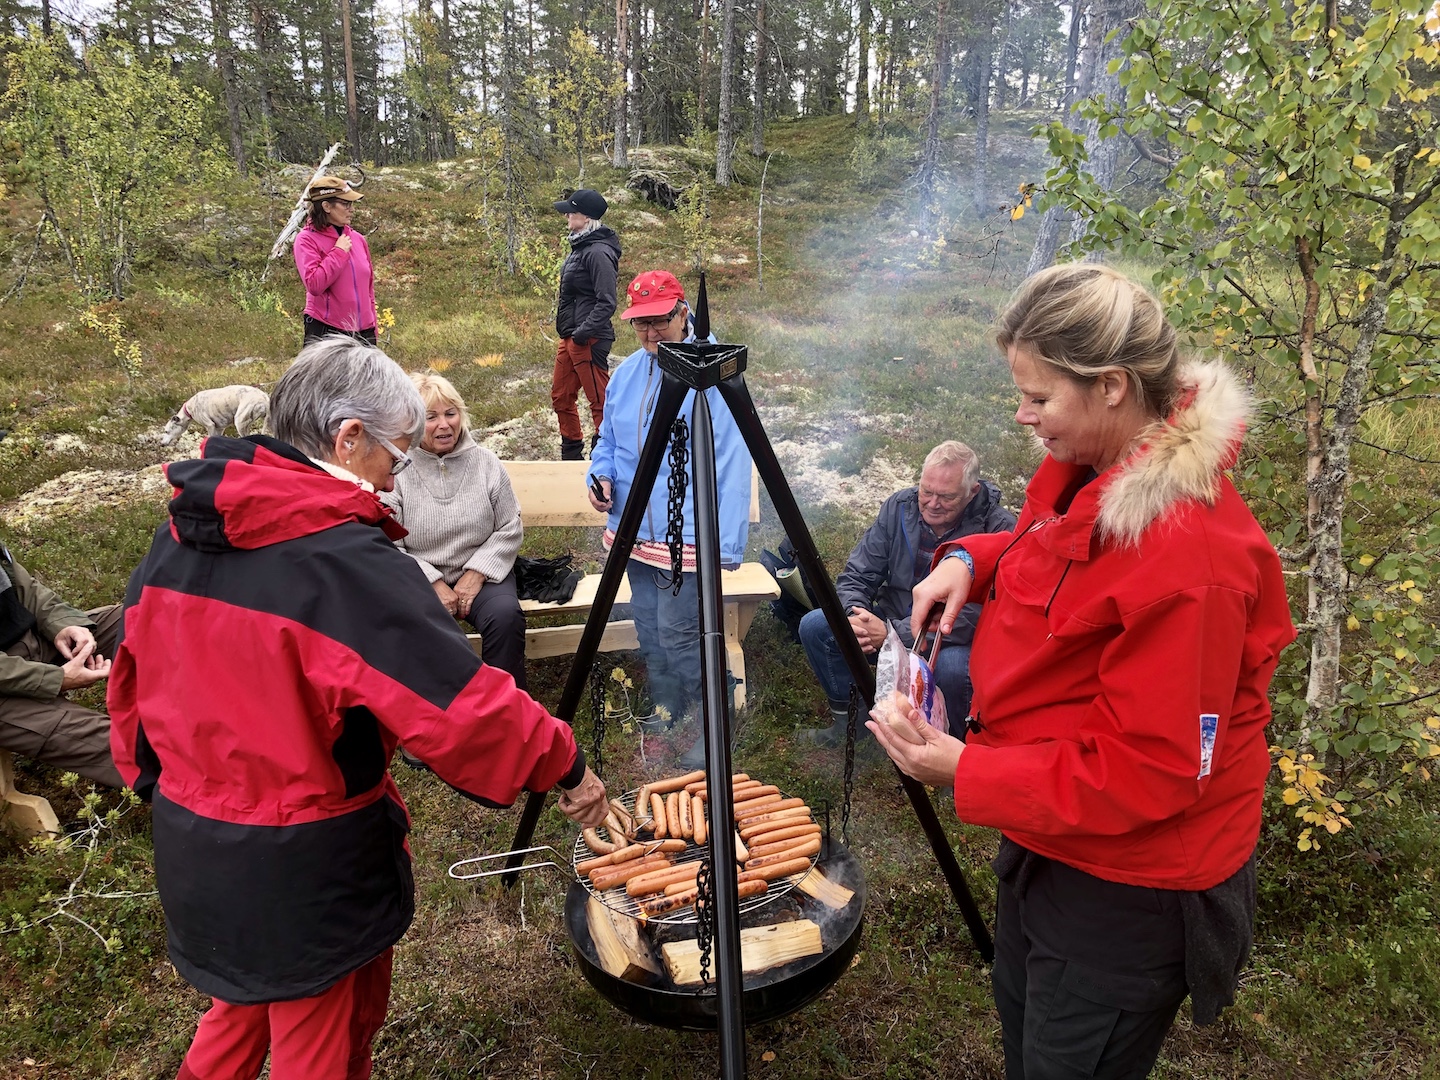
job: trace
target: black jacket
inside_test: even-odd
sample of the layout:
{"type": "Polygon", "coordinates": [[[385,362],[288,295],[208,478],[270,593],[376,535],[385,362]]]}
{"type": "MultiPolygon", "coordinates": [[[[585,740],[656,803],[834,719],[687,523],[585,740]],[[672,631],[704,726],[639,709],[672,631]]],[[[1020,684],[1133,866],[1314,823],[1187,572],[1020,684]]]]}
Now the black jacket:
{"type": "MultiPolygon", "coordinates": [[[[863,607],[892,624],[908,647],[913,641],[909,628],[912,605],[911,591],[915,583],[914,566],[921,520],[916,486],[895,493],[882,505],[875,523],[865,532],[835,584],[842,605],[863,607]]],[[[999,488],[986,479],[965,509],[958,524],[938,539],[942,544],[966,535],[1011,531],[1017,518],[1001,505],[999,488]]],[[[946,641],[951,644],[970,644],[981,605],[966,604],[946,641]]]]}
{"type": "Polygon", "coordinates": [[[561,268],[558,303],[555,325],[558,335],[583,343],[598,339],[612,344],[616,337],[610,320],[616,309],[617,272],[621,249],[616,232],[602,225],[571,242],[572,249],[561,268]]]}

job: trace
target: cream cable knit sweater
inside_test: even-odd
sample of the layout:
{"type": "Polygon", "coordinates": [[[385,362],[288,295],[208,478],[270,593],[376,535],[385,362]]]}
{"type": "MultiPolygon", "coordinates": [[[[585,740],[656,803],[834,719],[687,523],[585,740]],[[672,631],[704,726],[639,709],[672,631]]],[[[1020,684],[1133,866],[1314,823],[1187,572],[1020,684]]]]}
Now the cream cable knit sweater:
{"type": "Polygon", "coordinates": [[[395,544],[414,558],[430,582],[441,579],[453,586],[465,570],[475,570],[490,580],[504,579],[513,568],[523,535],[520,509],[506,472],[495,454],[473,442],[467,430],[452,451],[441,458],[414,444],[409,452],[415,464],[395,477],[395,491],[380,493],[383,500],[410,534],[395,544]]]}

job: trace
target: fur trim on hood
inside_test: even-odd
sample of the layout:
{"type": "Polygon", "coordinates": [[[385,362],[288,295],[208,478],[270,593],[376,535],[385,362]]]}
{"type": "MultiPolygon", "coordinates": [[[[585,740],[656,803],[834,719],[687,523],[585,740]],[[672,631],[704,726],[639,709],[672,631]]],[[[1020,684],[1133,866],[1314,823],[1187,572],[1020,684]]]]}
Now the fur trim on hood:
{"type": "Polygon", "coordinates": [[[1136,545],[1146,528],[1182,500],[1195,500],[1214,505],[1223,471],[1235,463],[1251,406],[1249,392],[1223,362],[1213,361],[1184,365],[1179,378],[1183,391],[1181,403],[1167,420],[1155,424],[1145,436],[1139,449],[1117,468],[1117,474],[1101,495],[1097,525],[1102,536],[1123,546],[1136,545]]]}

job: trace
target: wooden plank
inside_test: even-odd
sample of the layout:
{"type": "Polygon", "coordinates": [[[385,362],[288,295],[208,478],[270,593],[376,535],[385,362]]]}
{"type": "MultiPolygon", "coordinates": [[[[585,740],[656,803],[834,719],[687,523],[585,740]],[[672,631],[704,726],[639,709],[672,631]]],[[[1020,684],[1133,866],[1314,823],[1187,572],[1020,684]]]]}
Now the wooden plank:
{"type": "Polygon", "coordinates": [[[587,924],[602,968],[612,976],[630,982],[646,982],[658,979],[662,971],[648,940],[643,936],[637,920],[611,909],[596,897],[592,896],[587,902],[587,924]]]}
{"type": "MultiPolygon", "coordinates": [[[[553,627],[537,627],[528,629],[526,637],[526,659],[536,659],[556,656],[573,655],[577,649],[584,630],[583,624],[553,627]]],[[[610,652],[638,649],[639,644],[632,619],[608,622],[600,644],[600,652],[610,652]]]]}
{"type": "MultiPolygon", "coordinates": [[[[502,461],[521,507],[523,524],[528,527],[571,526],[605,526],[608,515],[594,510],[587,498],[585,481],[589,468],[589,461],[551,461],[502,461]]],[[[754,524],[760,521],[760,509],[758,471],[752,466],[748,521],[754,524]]]]}
{"type": "Polygon", "coordinates": [[[8,751],[0,750],[0,809],[6,822],[24,835],[29,836],[44,834],[59,836],[61,831],[58,819],[48,801],[44,797],[20,792],[14,787],[13,755],[8,751]]]}
{"type": "Polygon", "coordinates": [[[790,878],[801,891],[829,907],[836,909],[843,909],[855,895],[853,891],[825,877],[818,866],[809,871],[801,875],[795,875],[790,878]]]}
{"type": "MultiPolygon", "coordinates": [[[[775,599],[780,595],[779,586],[761,563],[742,563],[737,569],[721,571],[722,591],[726,602],[756,602],[775,599]]],[[[580,580],[571,599],[564,603],[520,600],[521,611],[528,616],[580,614],[588,612],[595,599],[601,575],[591,573],[580,580]]],[[[628,579],[622,577],[615,604],[628,604],[631,598],[628,579]]]]}
{"type": "MultiPolygon", "coordinates": [[[[748,928],[741,931],[741,948],[742,968],[745,974],[753,974],[823,951],[823,944],[819,925],[810,920],[797,920],[768,926],[748,928]]],[[[699,946],[695,938],[662,944],[661,953],[667,972],[677,985],[693,985],[701,983],[699,946]]],[[[712,957],[712,979],[714,974],[712,957]]]]}

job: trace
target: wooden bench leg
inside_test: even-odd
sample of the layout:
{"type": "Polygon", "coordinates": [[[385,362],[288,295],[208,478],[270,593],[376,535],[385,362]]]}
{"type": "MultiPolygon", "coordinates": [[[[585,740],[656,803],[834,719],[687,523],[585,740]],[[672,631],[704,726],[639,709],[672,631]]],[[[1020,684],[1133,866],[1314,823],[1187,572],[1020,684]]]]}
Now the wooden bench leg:
{"type": "Polygon", "coordinates": [[[758,606],[757,601],[735,601],[724,604],[725,638],[728,668],[736,681],[734,705],[737,712],[744,709],[746,705],[745,657],[742,646],[742,641],[750,626],[758,606]]]}
{"type": "Polygon", "coordinates": [[[42,834],[60,835],[60,826],[54,811],[46,799],[40,796],[21,793],[14,787],[13,755],[8,751],[0,750],[0,807],[4,812],[6,821],[27,836],[42,834]]]}

